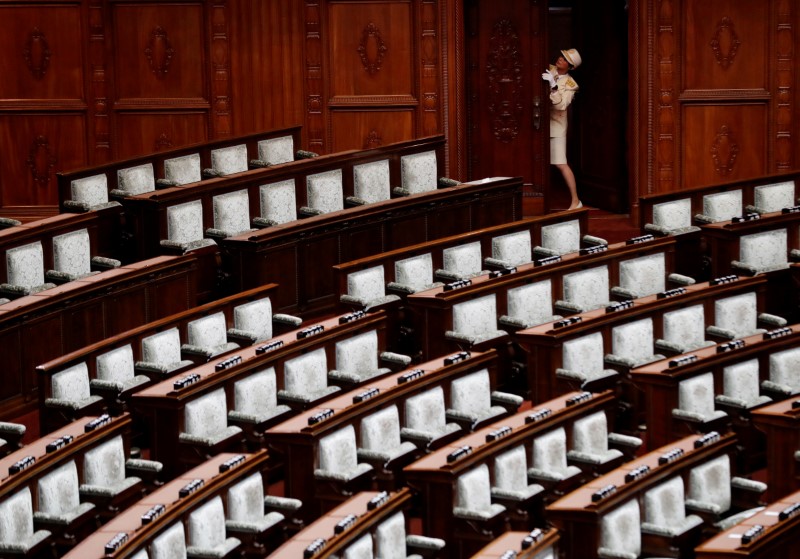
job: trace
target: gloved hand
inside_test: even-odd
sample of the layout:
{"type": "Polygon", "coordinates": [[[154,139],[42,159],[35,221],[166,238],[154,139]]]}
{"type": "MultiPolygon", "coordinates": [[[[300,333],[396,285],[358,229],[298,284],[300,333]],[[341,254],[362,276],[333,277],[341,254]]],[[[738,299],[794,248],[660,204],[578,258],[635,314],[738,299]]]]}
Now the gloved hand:
{"type": "Polygon", "coordinates": [[[556,86],[556,82],[555,77],[548,71],[546,71],[542,73],[542,79],[549,82],[550,88],[555,88],[556,86]]]}

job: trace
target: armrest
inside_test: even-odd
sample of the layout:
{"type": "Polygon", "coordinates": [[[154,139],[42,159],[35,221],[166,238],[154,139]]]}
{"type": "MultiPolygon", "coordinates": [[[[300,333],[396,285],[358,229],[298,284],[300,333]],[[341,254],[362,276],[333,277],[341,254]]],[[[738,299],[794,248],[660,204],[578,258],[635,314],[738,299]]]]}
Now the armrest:
{"type": "Polygon", "coordinates": [[[128,459],[125,464],[126,471],[135,474],[139,477],[148,477],[160,474],[163,469],[163,464],[160,462],[152,460],[140,459],[128,459]]]}
{"type": "Polygon", "coordinates": [[[485,267],[489,269],[503,269],[513,267],[509,261],[498,259],[491,257],[486,257],[483,261],[485,267]]]}
{"type": "Polygon", "coordinates": [[[293,513],[298,511],[303,505],[302,501],[298,499],[284,497],[271,495],[266,495],[264,498],[264,506],[265,510],[268,510],[285,513],[293,513]]]}
{"type": "Polygon", "coordinates": [[[770,380],[764,380],[761,384],[761,388],[766,394],[766,395],[771,397],[775,400],[780,400],[785,399],[792,395],[794,391],[789,385],[780,384],[770,380]]]}
{"type": "Polygon", "coordinates": [[[570,381],[576,381],[582,383],[587,379],[586,375],[580,372],[562,368],[556,368],[555,372],[556,376],[564,379],[570,381]]]}
{"type": "Polygon", "coordinates": [[[636,362],[632,359],[615,355],[616,354],[608,354],[604,356],[604,363],[609,366],[613,367],[616,369],[626,371],[626,372],[636,366],[636,362]]]}
{"type": "Polygon", "coordinates": [[[608,442],[610,447],[618,449],[626,453],[637,450],[642,446],[643,442],[641,438],[635,437],[612,432],[608,434],[608,442]]]}
{"type": "Polygon", "coordinates": [[[392,192],[395,196],[400,197],[407,197],[411,195],[411,193],[409,190],[399,187],[393,187],[392,192]]]}
{"type": "Polygon", "coordinates": [[[439,177],[437,184],[438,188],[443,188],[457,186],[462,183],[456,180],[446,177],[439,177]]]}
{"type": "Polygon", "coordinates": [[[324,213],[322,210],[317,209],[306,206],[301,206],[298,211],[298,215],[308,217],[320,215],[324,213]]]}
{"type": "Polygon", "coordinates": [[[695,284],[697,282],[694,278],[681,274],[676,273],[672,273],[667,276],[667,280],[672,283],[681,286],[686,286],[695,284]]]}
{"type": "Polygon", "coordinates": [[[53,398],[47,398],[45,401],[45,406],[60,409],[65,409],[77,411],[84,411],[88,413],[88,410],[96,406],[105,401],[99,395],[91,395],[87,398],[79,401],[53,398]]]}
{"type": "Polygon", "coordinates": [[[472,414],[458,410],[452,409],[446,409],[445,415],[448,420],[456,423],[465,429],[471,431],[476,421],[476,417],[472,414]]]}
{"type": "Polygon", "coordinates": [[[609,244],[607,240],[603,238],[587,234],[582,237],[582,242],[587,245],[592,246],[603,246],[609,244]]]}
{"type": "Polygon", "coordinates": [[[489,521],[497,517],[501,514],[505,512],[506,508],[504,506],[496,504],[491,504],[488,511],[481,511],[459,507],[453,507],[453,515],[458,518],[469,520],[489,521]]]}
{"type": "Polygon", "coordinates": [[[637,559],[638,555],[631,553],[609,549],[610,548],[600,547],[597,552],[599,559],[637,559]]]}
{"type": "Polygon", "coordinates": [[[706,333],[709,337],[714,338],[720,338],[726,340],[731,340],[736,337],[736,333],[732,330],[721,328],[715,325],[711,325],[706,327],[706,333]]]}
{"type": "Polygon", "coordinates": [[[768,487],[766,483],[761,482],[740,477],[731,477],[731,487],[733,491],[742,494],[748,494],[757,498],[766,491],[768,487]]]}
{"type": "Polygon", "coordinates": [[[345,203],[354,206],[358,206],[367,205],[368,203],[367,201],[361,198],[354,196],[349,196],[345,197],[345,203]]]}
{"type": "Polygon", "coordinates": [[[623,300],[636,299],[638,296],[638,294],[630,290],[623,288],[619,286],[613,286],[610,290],[611,295],[619,298],[623,300]]]}
{"type": "Polygon", "coordinates": [[[436,269],[434,272],[434,277],[441,280],[446,283],[450,283],[465,278],[462,275],[454,273],[444,269],[436,269]]]}
{"type": "Polygon", "coordinates": [[[680,354],[684,352],[684,347],[677,343],[661,339],[657,339],[654,343],[656,349],[664,352],[668,355],[675,355],[680,354]]]}
{"type": "Polygon", "coordinates": [[[105,399],[113,402],[117,400],[117,398],[123,389],[123,383],[100,379],[90,379],[90,388],[91,392],[95,392],[105,399]]]}
{"type": "Polygon", "coordinates": [[[117,268],[121,266],[121,261],[116,259],[98,256],[91,257],[91,263],[92,267],[98,270],[102,271],[117,268]]]}
{"type": "Polygon", "coordinates": [[[724,406],[737,409],[735,410],[744,410],[748,407],[746,401],[741,399],[731,397],[724,394],[716,394],[715,397],[715,403],[724,406]]]}
{"type": "Polygon", "coordinates": [[[532,250],[533,255],[543,257],[560,256],[561,253],[555,250],[540,246],[535,246],[532,250]]]}
{"type": "Polygon", "coordinates": [[[252,225],[257,228],[264,228],[273,226],[278,225],[278,222],[258,216],[252,219],[252,225]]]}
{"type": "Polygon", "coordinates": [[[202,358],[208,360],[212,356],[213,352],[210,348],[188,344],[182,344],[180,350],[182,355],[186,355],[191,356],[202,358]]]}
{"type": "Polygon", "coordinates": [[[126,198],[130,196],[130,193],[124,190],[114,188],[116,189],[111,189],[109,192],[109,197],[118,199],[122,199],[126,198]]]}
{"type": "Polygon", "coordinates": [[[134,366],[136,374],[142,374],[147,376],[152,379],[160,380],[178,373],[190,367],[194,366],[193,362],[189,360],[183,360],[178,362],[169,364],[161,364],[157,363],[140,361],[136,362],[134,366]]]}
{"type": "Polygon", "coordinates": [[[498,391],[493,391],[490,395],[490,400],[493,405],[498,405],[503,407],[510,413],[515,413],[524,402],[524,398],[515,394],[498,391]]]}
{"type": "Polygon", "coordinates": [[[408,367],[412,361],[411,357],[403,354],[392,352],[387,351],[379,353],[379,358],[384,362],[393,365],[402,369],[408,367]]]}
{"type": "Polygon", "coordinates": [[[699,413],[685,410],[678,408],[674,408],[671,413],[674,418],[693,423],[703,423],[707,420],[706,416],[699,413]]]}
{"type": "Polygon", "coordinates": [[[271,166],[272,164],[264,160],[258,159],[253,159],[248,162],[250,168],[266,168],[271,166]]]}
{"type": "Polygon", "coordinates": [[[221,172],[212,168],[207,168],[202,170],[202,176],[205,178],[211,178],[222,177],[223,175],[221,172]]]}
{"type": "Polygon", "coordinates": [[[446,542],[442,539],[410,534],[406,536],[406,549],[407,553],[420,556],[424,559],[431,559],[436,556],[446,547],[446,542]]]}
{"type": "Polygon", "coordinates": [[[758,274],[760,270],[757,267],[735,260],[731,262],[731,265],[734,270],[738,270],[752,276],[758,274]]]}
{"type": "Polygon", "coordinates": [[[791,261],[796,262],[800,261],[800,249],[791,249],[789,253],[789,257],[791,261]]]}
{"type": "Polygon", "coordinates": [[[699,223],[705,224],[709,224],[714,223],[714,219],[704,214],[697,214],[694,216],[694,220],[699,223]]]}
{"type": "Polygon", "coordinates": [[[64,210],[70,213],[84,213],[90,211],[90,207],[88,203],[84,202],[80,202],[72,200],[65,200],[62,204],[64,210]]]}
{"type": "Polygon", "coordinates": [[[409,285],[396,282],[393,281],[388,283],[386,287],[387,291],[392,291],[401,294],[405,295],[415,293],[416,289],[409,285]]]}
{"type": "Polygon", "coordinates": [[[648,232],[653,233],[660,236],[668,236],[671,234],[671,230],[665,228],[651,223],[644,224],[644,230],[648,232]]]}
{"type": "Polygon", "coordinates": [[[354,373],[347,372],[335,369],[328,371],[327,376],[334,384],[342,384],[348,386],[360,384],[364,379],[364,378],[354,373]]]}
{"type": "Polygon", "coordinates": [[[319,156],[319,154],[315,152],[306,150],[297,150],[295,153],[295,160],[315,158],[319,156]]]}
{"type": "Polygon", "coordinates": [[[249,331],[233,328],[229,328],[226,332],[226,338],[228,342],[232,342],[242,346],[246,346],[254,344],[257,338],[256,335],[249,331]]]}
{"type": "Polygon", "coordinates": [[[157,190],[167,188],[179,186],[178,182],[173,180],[165,179],[164,178],[155,180],[155,187],[157,190]]]}
{"type": "Polygon", "coordinates": [[[562,300],[557,300],[554,305],[554,307],[556,310],[564,312],[566,314],[577,314],[582,312],[583,308],[576,304],[568,301],[562,300]]]}
{"type": "Polygon", "coordinates": [[[757,318],[757,320],[765,324],[771,329],[782,327],[788,324],[787,320],[779,316],[767,313],[760,313],[757,318]]]}
{"type": "Polygon", "coordinates": [[[582,390],[595,393],[612,388],[619,382],[620,376],[618,372],[611,369],[604,369],[601,373],[590,378],[583,382],[580,387],[582,390]]]}

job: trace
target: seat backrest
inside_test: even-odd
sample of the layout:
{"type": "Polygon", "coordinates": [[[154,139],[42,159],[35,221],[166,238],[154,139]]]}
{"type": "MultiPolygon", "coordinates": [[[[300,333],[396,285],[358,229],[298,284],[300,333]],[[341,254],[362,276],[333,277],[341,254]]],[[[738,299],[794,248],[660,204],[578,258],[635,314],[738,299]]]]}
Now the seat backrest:
{"type": "Polygon", "coordinates": [[[650,358],[653,354],[653,323],[652,318],[647,318],[625,323],[612,329],[612,353],[617,356],[633,360],[634,362],[639,363],[650,358]]]}
{"type": "Polygon", "coordinates": [[[166,210],[167,220],[167,234],[169,240],[180,243],[186,243],[201,240],[204,235],[202,202],[198,200],[193,201],[168,207],[166,210]]]}
{"type": "Polygon", "coordinates": [[[572,371],[584,374],[588,377],[602,371],[604,363],[603,338],[600,332],[594,333],[564,342],[562,350],[562,358],[563,368],[572,371]]]}
{"type": "Polygon", "coordinates": [[[370,301],[385,297],[385,282],[384,267],[380,265],[348,274],[347,279],[347,290],[349,295],[365,301],[370,301]]]}
{"type": "Polygon", "coordinates": [[[184,414],[184,433],[198,437],[211,437],[227,429],[227,407],[226,396],[224,388],[220,388],[186,403],[184,414]]]}
{"type": "Polygon", "coordinates": [[[373,540],[371,534],[367,533],[349,545],[344,551],[342,555],[342,559],[373,559],[373,540]]]}
{"type": "Polygon", "coordinates": [[[703,214],[709,217],[715,222],[727,221],[736,216],[742,215],[743,211],[742,196],[742,191],[738,189],[718,193],[705,195],[703,198],[703,214]]]}
{"type": "Polygon", "coordinates": [[[342,169],[336,169],[326,172],[310,175],[306,177],[308,206],[324,213],[338,211],[343,209],[343,194],[342,169]]]}
{"type": "Polygon", "coordinates": [[[758,186],[754,187],[754,205],[761,210],[767,212],[774,212],[779,211],[783,208],[792,207],[796,205],[795,196],[795,181],[784,181],[784,182],[758,186]]]}
{"type": "Polygon", "coordinates": [[[770,354],[769,361],[770,370],[769,377],[773,382],[784,385],[789,386],[793,393],[800,391],[800,347],[790,349],[770,354]]]}
{"type": "Polygon", "coordinates": [[[37,483],[38,503],[37,510],[52,515],[64,515],[76,509],[80,505],[78,476],[76,463],[72,460],[47,473],[39,478],[37,483]]]}
{"type": "Polygon", "coordinates": [[[714,411],[714,383],[713,374],[709,372],[684,380],[679,383],[679,402],[678,406],[681,410],[697,413],[705,417],[710,417],[714,411]]]}
{"type": "Polygon", "coordinates": [[[477,415],[481,415],[489,411],[491,405],[490,395],[491,391],[489,373],[487,369],[483,369],[452,381],[450,394],[451,402],[451,408],[464,412],[477,415]]]}
{"type": "Polygon", "coordinates": [[[148,192],[155,190],[155,181],[153,167],[152,163],[145,163],[145,164],[123,169],[117,170],[117,181],[118,189],[125,192],[127,196],[132,196],[148,192]]]}
{"type": "Polygon", "coordinates": [[[563,279],[564,299],[579,306],[585,310],[592,310],[606,305],[609,300],[609,280],[608,267],[604,265],[564,275],[563,279]]]}
{"type": "Polygon", "coordinates": [[[556,252],[561,255],[579,251],[581,238],[580,225],[579,220],[570,220],[549,225],[542,226],[541,234],[542,240],[542,247],[556,252]]]}
{"type": "Polygon", "coordinates": [[[687,198],[676,200],[653,205],[653,224],[667,230],[677,230],[690,227],[692,223],[691,199],[687,198]]]}
{"type": "Polygon", "coordinates": [[[287,392],[297,394],[314,394],[324,389],[327,385],[327,365],[325,349],[320,348],[303,355],[286,361],[284,365],[284,387],[287,392]]]}
{"type": "Polygon", "coordinates": [[[28,288],[39,286],[45,283],[44,278],[44,270],[43,251],[41,241],[36,242],[6,250],[7,283],[28,288]]]}
{"type": "Polygon", "coordinates": [[[530,231],[521,231],[492,238],[492,257],[501,260],[508,262],[511,266],[515,266],[532,261],[532,251],[530,231]]]}
{"type": "Polygon", "coordinates": [[[376,161],[354,166],[353,170],[354,176],[354,195],[358,198],[362,199],[369,203],[373,203],[389,199],[391,196],[390,173],[389,163],[388,159],[376,161]]]}
{"type": "Polygon", "coordinates": [[[295,186],[295,181],[293,178],[260,186],[260,205],[261,217],[279,224],[297,220],[297,210],[295,186]]]}
{"type": "Polygon", "coordinates": [[[411,397],[405,401],[405,423],[408,428],[431,433],[438,435],[444,433],[446,422],[444,397],[444,393],[442,387],[435,387],[411,397]]]}
{"type": "Polygon", "coordinates": [[[456,483],[456,506],[467,509],[471,511],[482,512],[490,511],[491,505],[491,494],[489,470],[487,464],[482,464],[474,468],[459,476],[456,483]]]}
{"type": "Polygon", "coordinates": [[[125,480],[125,453],[121,434],[113,438],[85,452],[83,466],[83,480],[85,484],[104,487],[115,487],[125,480]]]}
{"type": "Polygon", "coordinates": [[[745,235],[740,238],[740,249],[739,260],[758,269],[768,269],[787,264],[788,260],[787,230],[783,228],[756,233],[749,235],[745,235]]]}
{"type": "Polygon", "coordinates": [[[401,511],[382,521],[375,529],[373,536],[375,547],[375,555],[380,559],[406,559],[406,529],[404,513],[401,511]]]}
{"type": "Polygon", "coordinates": [[[262,140],[258,142],[258,159],[273,165],[294,161],[294,146],[292,136],[284,136],[282,137],[262,140]]]}
{"type": "Polygon", "coordinates": [[[438,171],[435,151],[428,151],[428,152],[406,155],[401,157],[401,187],[413,194],[436,190],[438,171]]]}
{"type": "Polygon", "coordinates": [[[70,182],[71,198],[74,201],[84,203],[91,207],[100,205],[108,202],[108,189],[107,176],[103,174],[92,176],[74,180],[70,182]]]}
{"type": "Polygon", "coordinates": [[[353,425],[349,425],[327,436],[320,439],[318,447],[318,468],[325,471],[345,475],[355,471],[357,466],[357,454],[355,432],[353,425]]]}
{"type": "Polygon", "coordinates": [[[705,329],[705,323],[704,310],[702,305],[696,305],[684,308],[664,313],[663,318],[663,331],[664,339],[671,342],[692,347],[696,347],[704,341],[705,329]]]}
{"type": "Polygon", "coordinates": [[[269,296],[261,299],[236,306],[233,311],[234,317],[234,328],[251,333],[256,337],[256,341],[261,341],[270,339],[273,335],[272,314],[272,305],[269,296]]]}
{"type": "Polygon", "coordinates": [[[721,328],[733,331],[737,337],[743,337],[754,333],[757,327],[757,301],[755,292],[751,292],[716,300],[714,304],[715,308],[715,325],[721,328]]]}
{"type": "Polygon", "coordinates": [[[88,274],[91,270],[91,266],[90,241],[87,229],[81,229],[53,237],[54,270],[77,276],[88,274]]]}
{"type": "Polygon", "coordinates": [[[186,550],[186,543],[183,523],[178,521],[163,531],[155,538],[150,546],[150,559],[183,559],[187,557],[186,550]]]}
{"type": "Polygon", "coordinates": [[[175,327],[142,339],[142,357],[143,361],[157,363],[166,365],[178,362],[181,360],[180,346],[181,347],[180,335],[177,327],[175,327]]]}
{"type": "Polygon", "coordinates": [[[479,298],[459,303],[453,306],[453,327],[454,331],[467,336],[478,335],[496,330],[497,328],[496,298],[494,294],[490,294],[479,298]]]}
{"type": "Polygon", "coordinates": [[[202,181],[200,154],[196,153],[180,157],[164,160],[164,167],[165,179],[172,181],[180,185],[202,181]]]}
{"type": "Polygon", "coordinates": [[[622,261],[619,265],[619,277],[620,287],[630,291],[641,297],[665,291],[666,285],[666,270],[664,252],[622,261]]]}
{"type": "Polygon", "coordinates": [[[52,394],[53,398],[76,402],[84,400],[90,396],[89,379],[88,367],[84,361],[54,374],[51,379],[52,394]]]}
{"type": "Polygon", "coordinates": [[[639,556],[641,552],[641,531],[640,510],[638,500],[632,499],[604,515],[601,520],[600,533],[600,547],[617,552],[625,553],[639,556]]]}
{"type": "Polygon", "coordinates": [[[233,235],[250,230],[250,217],[248,193],[247,188],[237,191],[215,196],[213,198],[213,211],[214,227],[224,231],[229,232],[233,235]]]}
{"type": "Polygon", "coordinates": [[[248,165],[247,148],[245,144],[216,149],[211,151],[211,159],[212,169],[223,175],[227,175],[247,171],[248,165]]]}
{"type": "Polygon", "coordinates": [[[409,286],[416,291],[424,290],[433,283],[433,271],[432,258],[430,253],[416,256],[395,262],[395,280],[397,283],[409,286]]]}
{"type": "Polygon", "coordinates": [[[363,418],[360,425],[360,446],[365,449],[378,452],[389,453],[393,452],[399,449],[401,444],[400,435],[399,413],[396,405],[392,405],[363,418]]]}
{"type": "Polygon", "coordinates": [[[205,550],[213,549],[224,544],[226,538],[225,515],[221,496],[216,496],[197,508],[188,515],[188,545],[205,550]]]}
{"type": "Polygon", "coordinates": [[[527,477],[527,456],[524,447],[520,445],[495,457],[493,462],[493,486],[503,490],[520,491],[524,490],[528,486],[527,477]]]}
{"type": "Polygon", "coordinates": [[[26,485],[22,489],[0,502],[0,544],[12,544],[28,540],[33,534],[33,512],[31,492],[26,485]]]}
{"type": "Polygon", "coordinates": [[[595,455],[604,455],[608,450],[608,438],[607,419],[606,414],[602,411],[600,411],[579,419],[574,422],[571,436],[572,449],[583,453],[595,455]]]}
{"type": "Polygon", "coordinates": [[[189,344],[201,347],[213,347],[226,343],[226,321],[224,312],[221,311],[205,317],[190,321],[187,326],[189,344]]]}
{"type": "Polygon", "coordinates": [[[684,482],[679,475],[645,492],[643,499],[644,511],[644,521],[654,525],[672,528],[680,527],[685,518],[684,482]]]}
{"type": "Polygon", "coordinates": [[[755,401],[759,396],[759,363],[758,359],[751,359],[746,361],[727,366],[723,368],[723,387],[725,395],[749,403],[755,401]]]}
{"type": "Polygon", "coordinates": [[[510,289],[507,293],[507,299],[508,315],[522,321],[531,326],[550,321],[553,317],[552,292],[551,280],[545,280],[510,289]]]}
{"type": "Polygon", "coordinates": [[[230,487],[227,493],[227,519],[239,522],[249,522],[258,521],[262,519],[264,515],[264,488],[262,475],[259,471],[230,487]]]}
{"type": "Polygon", "coordinates": [[[730,462],[728,455],[723,455],[693,468],[689,475],[689,484],[688,499],[717,505],[723,514],[731,508],[731,485],[730,462]]]}
{"type": "Polygon", "coordinates": [[[234,383],[234,402],[235,410],[242,413],[256,416],[268,413],[277,407],[277,392],[276,375],[274,367],[270,367],[249,375],[234,383]]]}
{"type": "Polygon", "coordinates": [[[566,431],[562,426],[544,434],[538,436],[533,440],[532,447],[532,467],[537,469],[561,474],[566,472],[567,468],[567,446],[566,431]]]}
{"type": "Polygon", "coordinates": [[[335,349],[336,361],[336,369],[340,371],[364,376],[368,376],[378,369],[378,338],[376,329],[360,334],[356,335],[336,343],[335,349]]]}
{"type": "Polygon", "coordinates": [[[443,250],[443,269],[447,271],[462,277],[467,277],[481,272],[483,268],[481,245],[480,241],[477,241],[448,248],[443,250]]]}

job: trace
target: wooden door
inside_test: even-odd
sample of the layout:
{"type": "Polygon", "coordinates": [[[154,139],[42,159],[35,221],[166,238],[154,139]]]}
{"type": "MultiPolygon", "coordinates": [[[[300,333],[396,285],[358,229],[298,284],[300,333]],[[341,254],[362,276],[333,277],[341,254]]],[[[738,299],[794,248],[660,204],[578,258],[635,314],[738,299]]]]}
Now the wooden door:
{"type": "Polygon", "coordinates": [[[466,83],[468,179],[476,179],[492,176],[523,176],[526,195],[543,195],[549,174],[549,100],[545,86],[540,77],[548,62],[546,47],[547,2],[543,0],[496,0],[492,1],[466,0],[465,5],[466,83]]]}

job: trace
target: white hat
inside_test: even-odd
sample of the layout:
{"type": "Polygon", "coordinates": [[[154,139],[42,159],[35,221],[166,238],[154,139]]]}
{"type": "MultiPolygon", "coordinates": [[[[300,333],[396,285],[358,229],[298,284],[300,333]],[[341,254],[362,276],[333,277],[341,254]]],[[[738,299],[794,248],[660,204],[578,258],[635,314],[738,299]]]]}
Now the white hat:
{"type": "Polygon", "coordinates": [[[561,52],[567,61],[573,68],[577,68],[581,64],[582,60],[577,50],[573,48],[574,49],[562,50],[561,52]]]}

